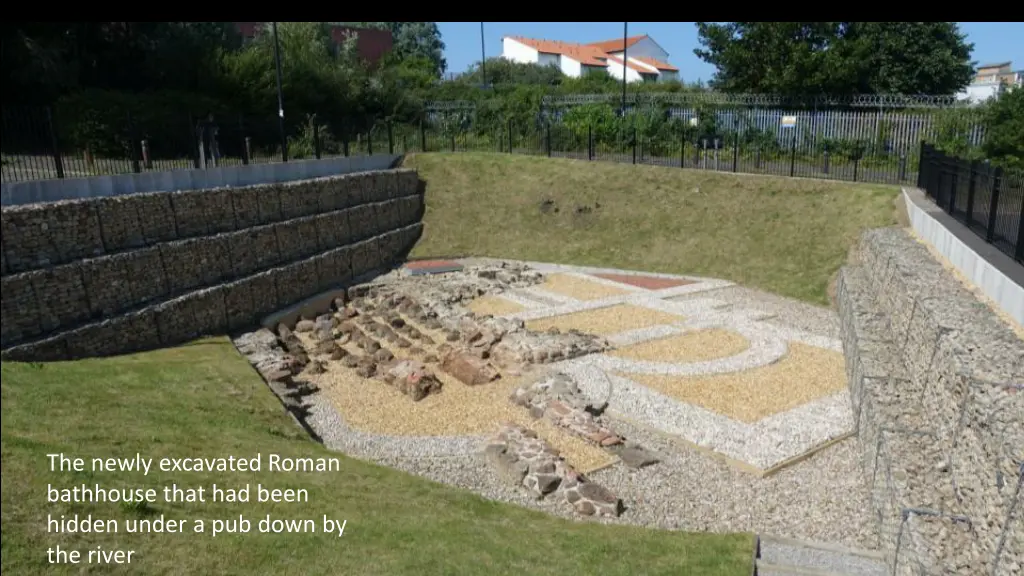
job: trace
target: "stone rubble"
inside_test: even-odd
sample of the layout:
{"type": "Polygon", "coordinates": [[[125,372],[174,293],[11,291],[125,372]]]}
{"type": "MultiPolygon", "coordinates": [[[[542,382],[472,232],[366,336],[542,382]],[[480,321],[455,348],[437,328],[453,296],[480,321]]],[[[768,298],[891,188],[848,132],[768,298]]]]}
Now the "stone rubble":
{"type": "Polygon", "coordinates": [[[529,429],[507,422],[501,427],[496,435],[490,439],[484,449],[484,456],[502,478],[510,484],[524,487],[537,498],[541,499],[551,494],[557,494],[580,514],[590,516],[603,516],[618,517],[622,511],[622,501],[605,488],[588,480],[565,462],[555,449],[529,429]]]}
{"type": "Polygon", "coordinates": [[[557,372],[543,375],[531,383],[518,387],[510,396],[510,402],[528,409],[534,418],[542,418],[618,455],[624,464],[632,468],[640,468],[659,462],[654,454],[635,444],[627,444],[625,438],[615,432],[603,423],[599,415],[605,406],[593,406],[579,389],[575,382],[566,374],[557,372]]]}

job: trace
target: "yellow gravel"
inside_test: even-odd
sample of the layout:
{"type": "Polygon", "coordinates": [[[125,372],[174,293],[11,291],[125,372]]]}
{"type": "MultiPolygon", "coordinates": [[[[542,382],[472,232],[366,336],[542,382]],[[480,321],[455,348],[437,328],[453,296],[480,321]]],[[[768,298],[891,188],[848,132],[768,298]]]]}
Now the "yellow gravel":
{"type": "Polygon", "coordinates": [[[788,410],[824,396],[841,391],[846,385],[843,354],[799,343],[790,342],[788,353],[779,361],[771,365],[741,372],[698,377],[627,374],[620,375],[684,402],[700,406],[742,422],[752,423],[768,416],[788,410]]]}
{"type": "Polygon", "coordinates": [[[647,341],[610,352],[609,355],[633,360],[646,361],[685,363],[706,361],[733,356],[749,349],[749,341],[739,333],[723,329],[707,329],[688,332],[674,336],[647,341]]]}
{"type": "MultiPolygon", "coordinates": [[[[325,373],[309,377],[325,394],[350,426],[367,432],[400,436],[450,436],[492,434],[504,422],[510,421],[531,428],[558,450],[572,466],[584,474],[611,464],[617,459],[613,455],[545,421],[531,418],[527,410],[511,403],[507,398],[522,380],[517,378],[505,378],[480,386],[467,386],[438,369],[437,364],[429,365],[443,385],[442,391],[416,402],[381,380],[361,378],[354,370],[343,366],[340,361],[327,361],[325,373]]],[[[412,357],[407,350],[379,342],[400,358],[412,357]]],[[[363,354],[354,345],[343,346],[352,353],[363,354]]],[[[299,334],[300,339],[308,345],[311,339],[305,334],[299,334]]]]}
{"type": "Polygon", "coordinates": [[[517,303],[497,295],[486,295],[473,299],[466,308],[478,315],[487,315],[500,316],[518,313],[526,309],[525,307],[517,303]]]}
{"type": "Polygon", "coordinates": [[[544,331],[554,327],[564,332],[573,329],[586,333],[606,336],[625,331],[665,324],[672,324],[684,321],[684,317],[634,305],[617,305],[597,309],[528,321],[526,325],[529,330],[544,331]]]}
{"type": "Polygon", "coordinates": [[[543,290],[585,301],[631,293],[626,290],[606,285],[595,281],[591,281],[568,274],[553,274],[547,276],[544,282],[538,286],[543,290]]]}

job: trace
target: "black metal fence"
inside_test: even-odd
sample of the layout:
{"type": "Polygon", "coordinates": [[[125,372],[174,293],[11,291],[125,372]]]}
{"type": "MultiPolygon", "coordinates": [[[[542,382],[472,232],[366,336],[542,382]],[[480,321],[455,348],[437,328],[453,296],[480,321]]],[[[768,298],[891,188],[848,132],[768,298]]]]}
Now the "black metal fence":
{"type": "Polygon", "coordinates": [[[971,161],[947,155],[927,144],[921,143],[921,168],[918,175],[917,185],[943,209],[988,242],[1017,261],[1024,263],[1024,172],[1007,170],[981,161],[971,161]]]}
{"type": "Polygon", "coordinates": [[[209,167],[379,153],[436,152],[490,152],[540,155],[596,161],[608,161],[694,169],[909,185],[917,173],[919,147],[899,147],[887,142],[845,142],[787,133],[776,135],[734,131],[707,133],[681,120],[646,125],[643,119],[619,118],[611,122],[564,122],[558,118],[526,122],[501,117],[476,118],[427,113],[422,121],[402,122],[361,118],[332,127],[313,116],[291,126],[283,139],[275,117],[256,118],[219,116],[209,123],[208,119],[186,113],[153,115],[149,118],[133,118],[127,114],[65,114],[50,108],[2,109],[2,178],[3,182],[209,167]],[[214,146],[205,134],[211,124],[215,127],[214,146]]]}

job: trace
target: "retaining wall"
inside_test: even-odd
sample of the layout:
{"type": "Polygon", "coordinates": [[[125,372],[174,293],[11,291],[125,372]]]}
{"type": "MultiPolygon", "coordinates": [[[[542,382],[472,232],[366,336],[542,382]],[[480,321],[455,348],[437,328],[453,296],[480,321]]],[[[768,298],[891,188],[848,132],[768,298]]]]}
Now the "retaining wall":
{"type": "Polygon", "coordinates": [[[895,575],[967,574],[1018,575],[1024,560],[1024,533],[1015,528],[1021,514],[1021,484],[1024,478],[1024,343],[904,230],[892,228],[865,232],[850,264],[841,271],[837,289],[848,378],[861,443],[864,468],[879,529],[879,543],[895,575]]]}
{"type": "Polygon", "coordinates": [[[370,155],[311,160],[295,160],[285,163],[256,164],[202,169],[188,169],[83,177],[78,177],[70,170],[67,178],[0,183],[0,205],[6,206],[151,192],[165,192],[206,189],[227,186],[246,186],[264,183],[280,183],[349,173],[390,169],[401,156],[391,154],[370,155]]]}
{"type": "Polygon", "coordinates": [[[2,319],[0,333],[3,360],[42,361],[115,354],[178,344],[204,334],[223,333],[255,324],[263,316],[401,260],[418,239],[422,227],[423,191],[415,171],[399,169],[290,182],[237,187],[138,194],[9,207],[2,209],[2,319]]]}

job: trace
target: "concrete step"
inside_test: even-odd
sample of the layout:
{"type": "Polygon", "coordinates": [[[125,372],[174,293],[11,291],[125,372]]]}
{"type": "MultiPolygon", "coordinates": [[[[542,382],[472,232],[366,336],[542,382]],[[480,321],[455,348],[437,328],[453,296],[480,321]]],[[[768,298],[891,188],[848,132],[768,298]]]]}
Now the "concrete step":
{"type": "Polygon", "coordinates": [[[880,552],[861,550],[830,544],[783,537],[763,536],[759,538],[759,548],[757,562],[757,576],[781,574],[815,576],[886,576],[886,565],[880,552]]]}

